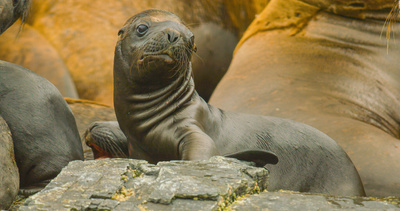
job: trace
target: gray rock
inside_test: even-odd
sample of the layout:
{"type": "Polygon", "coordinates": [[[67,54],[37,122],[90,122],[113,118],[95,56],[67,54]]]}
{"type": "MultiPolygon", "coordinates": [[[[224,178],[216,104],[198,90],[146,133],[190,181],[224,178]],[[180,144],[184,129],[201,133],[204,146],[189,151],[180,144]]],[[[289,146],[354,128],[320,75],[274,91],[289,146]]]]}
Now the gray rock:
{"type": "Polygon", "coordinates": [[[156,210],[213,210],[224,207],[235,200],[237,196],[258,192],[266,189],[268,181],[268,171],[263,168],[258,168],[231,158],[214,157],[207,161],[179,161],[161,162],[156,165],[150,164],[142,160],[120,159],[103,159],[92,161],[73,161],[42,191],[28,198],[19,210],[112,210],[139,210],[143,209],[156,210]]]}
{"type": "Polygon", "coordinates": [[[4,209],[8,209],[17,195],[19,188],[19,175],[17,166],[15,161],[13,140],[12,139],[11,133],[5,120],[0,116],[0,210],[4,209]]]}
{"type": "Polygon", "coordinates": [[[281,211],[290,210],[341,210],[345,209],[358,210],[400,210],[399,200],[391,201],[389,198],[385,200],[383,199],[380,200],[366,197],[338,197],[326,195],[316,194],[288,192],[264,192],[259,194],[253,195],[245,198],[239,199],[229,206],[230,210],[244,211],[251,210],[255,211],[262,210],[277,210],[281,211]]]}
{"type": "Polygon", "coordinates": [[[150,164],[143,160],[121,159],[105,159],[86,161],[73,161],[42,191],[28,198],[19,210],[171,210],[336,210],[340,209],[363,210],[400,210],[400,198],[389,198],[383,199],[360,197],[338,197],[316,194],[289,192],[266,192],[268,181],[268,170],[254,167],[251,163],[242,162],[231,158],[214,157],[207,161],[179,161],[161,162],[156,165],[150,164]]]}

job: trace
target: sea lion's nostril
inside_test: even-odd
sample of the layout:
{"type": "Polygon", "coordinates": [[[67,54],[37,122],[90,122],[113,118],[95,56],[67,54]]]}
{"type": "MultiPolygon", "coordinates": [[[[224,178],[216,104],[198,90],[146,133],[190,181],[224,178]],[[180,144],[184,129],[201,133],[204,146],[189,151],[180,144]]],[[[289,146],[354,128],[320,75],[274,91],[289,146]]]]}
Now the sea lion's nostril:
{"type": "Polygon", "coordinates": [[[170,43],[173,43],[177,41],[179,37],[179,32],[172,30],[168,30],[167,33],[168,39],[170,43]]]}

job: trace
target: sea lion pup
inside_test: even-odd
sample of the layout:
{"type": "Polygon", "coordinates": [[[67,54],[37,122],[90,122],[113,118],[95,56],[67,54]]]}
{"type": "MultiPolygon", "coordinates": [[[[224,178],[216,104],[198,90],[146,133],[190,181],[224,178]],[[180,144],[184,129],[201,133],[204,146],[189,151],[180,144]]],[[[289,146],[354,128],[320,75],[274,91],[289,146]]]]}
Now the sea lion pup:
{"type": "Polygon", "coordinates": [[[114,98],[116,115],[121,129],[128,139],[129,158],[145,159],[152,163],[168,160],[193,160],[208,159],[212,156],[234,154],[238,157],[252,150],[265,150],[265,155],[269,155],[269,163],[277,162],[272,152],[279,156],[279,162],[275,165],[267,164],[266,168],[270,169],[270,181],[269,190],[277,190],[281,189],[297,191],[353,196],[357,195],[361,196],[365,195],[359,176],[347,154],[329,137],[316,129],[304,124],[281,118],[235,113],[221,110],[206,103],[195,91],[191,70],[190,59],[195,48],[193,34],[178,17],[167,11],[153,9],[144,11],[130,18],[119,32],[120,37],[115,49],[114,72],[114,98]]]}

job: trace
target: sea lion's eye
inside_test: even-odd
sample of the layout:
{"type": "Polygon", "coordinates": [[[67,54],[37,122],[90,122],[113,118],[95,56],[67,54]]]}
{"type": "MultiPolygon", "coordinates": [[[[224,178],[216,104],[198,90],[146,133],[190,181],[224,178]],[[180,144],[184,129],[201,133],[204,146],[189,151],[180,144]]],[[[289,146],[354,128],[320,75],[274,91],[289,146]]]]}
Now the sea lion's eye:
{"type": "Polygon", "coordinates": [[[143,24],[141,24],[137,26],[136,31],[141,35],[145,34],[148,29],[148,26],[143,24]]]}

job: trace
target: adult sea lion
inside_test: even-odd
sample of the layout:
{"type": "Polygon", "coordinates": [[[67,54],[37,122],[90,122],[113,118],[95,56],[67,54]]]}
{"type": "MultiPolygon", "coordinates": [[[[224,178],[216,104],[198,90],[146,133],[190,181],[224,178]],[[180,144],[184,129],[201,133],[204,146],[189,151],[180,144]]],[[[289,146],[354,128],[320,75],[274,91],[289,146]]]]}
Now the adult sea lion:
{"type": "Polygon", "coordinates": [[[72,160],[83,160],[83,153],[79,135],[73,114],[64,99],[54,85],[40,76],[22,67],[8,62],[0,61],[0,116],[4,118],[10,129],[14,145],[15,159],[19,170],[20,180],[20,188],[28,190],[28,193],[36,191],[43,187],[53,178],[72,160]]]}
{"type": "MultiPolygon", "coordinates": [[[[10,130],[14,147],[14,153],[8,153],[10,160],[15,153],[15,160],[18,167],[19,175],[19,186],[22,193],[32,193],[37,191],[45,185],[60,172],[63,167],[67,165],[69,161],[83,159],[83,154],[79,136],[74,118],[69,108],[59,92],[50,82],[27,69],[22,67],[8,62],[0,61],[0,115],[6,122],[10,130]]],[[[25,17],[25,14],[29,7],[29,1],[14,1],[0,0],[0,25],[1,33],[8,28],[20,16],[25,17]]],[[[8,188],[1,186],[0,190],[4,191],[8,188]]],[[[10,172],[6,176],[12,176],[10,172]]],[[[7,156],[7,154],[2,154],[2,156],[7,156]]]]}
{"type": "MultiPolygon", "coordinates": [[[[18,192],[19,188],[19,178],[18,169],[15,162],[14,149],[10,131],[8,126],[0,114],[0,203],[0,209],[8,209],[12,203],[18,192]]],[[[0,35],[10,26],[21,16],[22,16],[29,6],[29,1],[22,1],[0,0],[0,35]]]]}
{"type": "MultiPolygon", "coordinates": [[[[9,209],[19,190],[21,194],[28,195],[38,191],[46,185],[50,179],[54,178],[70,160],[82,158],[82,154],[76,146],[79,141],[79,134],[77,137],[75,122],[71,113],[60,94],[51,83],[26,69],[8,62],[0,61],[0,209],[9,209]]],[[[29,8],[30,1],[16,1],[0,0],[0,33],[4,32],[11,25],[21,16],[23,21],[29,8]]]]}
{"type": "Polygon", "coordinates": [[[53,46],[46,40],[44,36],[28,24],[24,24],[23,28],[21,29],[19,22],[17,22],[9,28],[6,32],[1,35],[0,40],[0,44],[1,48],[0,53],[0,60],[7,61],[27,68],[45,78],[55,85],[64,97],[79,98],[73,81],[66,66],[53,46]]]}
{"type": "MultiPolygon", "coordinates": [[[[272,0],[261,14],[254,21],[245,33],[237,48],[233,60],[227,73],[219,84],[211,98],[210,103],[226,110],[283,117],[306,123],[320,130],[338,142],[348,154],[360,174],[368,196],[400,196],[400,82],[399,60],[400,48],[393,41],[387,49],[384,24],[393,4],[394,0],[359,0],[355,1],[303,0],[272,0]]],[[[394,32],[399,31],[397,25],[392,25],[394,32]]]]}
{"type": "Polygon", "coordinates": [[[192,75],[190,59],[195,48],[193,34],[178,17],[169,12],[161,10],[147,10],[130,18],[119,32],[120,37],[115,49],[114,74],[114,105],[118,122],[123,132],[127,137],[130,158],[145,159],[154,163],[158,161],[180,159],[188,160],[207,159],[215,155],[225,155],[241,158],[250,155],[252,151],[261,152],[264,157],[258,155],[259,158],[266,160],[266,167],[271,171],[269,190],[281,189],[341,195],[364,195],[363,186],[356,170],[344,151],[330,138],[321,132],[307,125],[289,120],[272,117],[250,115],[223,111],[206,103],[195,91],[192,75]],[[279,156],[279,163],[276,156],[272,152],[279,156]]]}
{"type": "MultiPolygon", "coordinates": [[[[78,96],[67,69],[55,51],[39,33],[30,27],[23,27],[15,25],[0,37],[0,44],[1,48],[0,53],[0,59],[14,63],[17,63],[22,66],[28,66],[48,79],[57,86],[64,95],[71,97],[76,97],[78,96]],[[16,39],[18,34],[23,36],[17,42],[16,39]]],[[[30,9],[31,1],[29,0],[0,0],[0,35],[13,24],[20,16],[24,25],[30,9]]]]}
{"type": "MultiPolygon", "coordinates": [[[[0,59],[23,66],[41,75],[55,84],[59,89],[69,91],[64,86],[68,81],[62,74],[54,75],[54,67],[59,68],[57,73],[64,73],[65,68],[69,70],[81,98],[92,100],[112,106],[113,90],[112,75],[113,55],[109,53],[113,51],[116,41],[115,32],[120,28],[120,23],[128,19],[133,13],[137,13],[146,9],[157,8],[168,10],[178,14],[191,28],[196,37],[202,37],[196,41],[199,50],[192,60],[195,83],[199,89],[199,94],[207,100],[220,79],[226,71],[229,66],[233,50],[244,30],[267,3],[267,0],[148,0],[117,0],[113,1],[105,0],[90,1],[74,0],[66,1],[33,1],[32,8],[25,30],[21,31],[19,39],[15,40],[15,36],[0,37],[4,44],[0,48],[0,59]],[[6,54],[1,52],[14,52],[10,54],[6,54]],[[53,76],[60,76],[58,79],[53,76]]],[[[73,95],[63,95],[69,97],[73,95]]]]}

